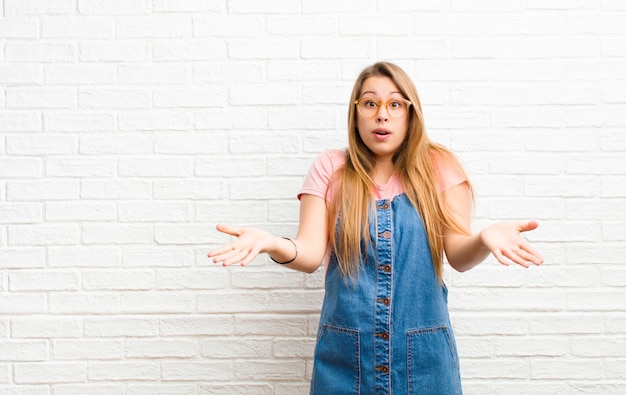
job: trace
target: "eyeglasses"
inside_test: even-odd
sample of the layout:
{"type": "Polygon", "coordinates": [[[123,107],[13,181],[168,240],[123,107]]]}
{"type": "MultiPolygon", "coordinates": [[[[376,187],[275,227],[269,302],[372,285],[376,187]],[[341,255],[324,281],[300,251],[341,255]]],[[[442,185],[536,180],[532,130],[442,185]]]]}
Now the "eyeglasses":
{"type": "Polygon", "coordinates": [[[379,111],[383,102],[390,118],[403,118],[407,113],[409,108],[412,104],[412,102],[406,99],[401,99],[393,98],[385,102],[366,97],[354,101],[355,104],[360,115],[369,118],[374,117],[379,111]]]}

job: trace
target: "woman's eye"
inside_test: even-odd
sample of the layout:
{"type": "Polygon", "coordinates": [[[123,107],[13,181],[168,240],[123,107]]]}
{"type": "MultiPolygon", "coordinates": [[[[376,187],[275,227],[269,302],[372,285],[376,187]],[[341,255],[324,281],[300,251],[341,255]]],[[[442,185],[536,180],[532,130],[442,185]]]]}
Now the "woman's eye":
{"type": "Polygon", "coordinates": [[[376,108],[377,104],[377,102],[369,100],[367,101],[365,101],[365,106],[368,107],[372,108],[376,108]]]}
{"type": "Polygon", "coordinates": [[[396,109],[401,108],[402,104],[401,102],[397,101],[393,101],[389,103],[389,107],[392,108],[396,109]]]}

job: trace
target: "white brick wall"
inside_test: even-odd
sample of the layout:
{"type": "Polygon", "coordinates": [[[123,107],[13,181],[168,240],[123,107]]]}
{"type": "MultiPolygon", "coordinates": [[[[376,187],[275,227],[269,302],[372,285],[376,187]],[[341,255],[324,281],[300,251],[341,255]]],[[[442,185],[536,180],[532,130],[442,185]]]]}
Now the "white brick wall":
{"type": "Polygon", "coordinates": [[[626,7],[621,0],[450,0],[446,1],[320,0],[0,0],[0,394],[288,394],[307,393],[324,273],[309,275],[286,271],[261,256],[251,267],[214,268],[205,253],[226,239],[213,230],[216,221],[259,226],[281,235],[294,235],[299,211],[295,195],[313,158],[322,150],[344,146],[347,98],[359,70],[380,58],[403,65],[418,84],[430,136],[457,151],[477,187],[476,230],[492,221],[535,217],[542,227],[529,236],[546,257],[545,266],[528,270],[500,267],[491,259],[467,274],[446,272],[466,394],[626,394],[626,51],[626,7]]]}

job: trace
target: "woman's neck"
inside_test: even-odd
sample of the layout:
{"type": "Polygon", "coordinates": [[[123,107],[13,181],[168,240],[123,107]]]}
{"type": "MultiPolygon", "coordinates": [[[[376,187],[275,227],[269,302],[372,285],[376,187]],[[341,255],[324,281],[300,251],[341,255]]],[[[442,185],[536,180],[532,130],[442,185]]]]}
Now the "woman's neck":
{"type": "Polygon", "coordinates": [[[391,160],[384,160],[386,161],[378,160],[375,166],[372,177],[375,183],[379,185],[385,185],[389,180],[395,169],[393,164],[391,160]]]}

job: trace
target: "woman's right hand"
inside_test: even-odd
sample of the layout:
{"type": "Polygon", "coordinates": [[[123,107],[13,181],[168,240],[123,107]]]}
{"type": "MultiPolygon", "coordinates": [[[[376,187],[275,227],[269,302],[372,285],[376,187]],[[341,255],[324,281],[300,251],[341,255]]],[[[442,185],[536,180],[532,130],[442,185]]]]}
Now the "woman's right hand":
{"type": "Polygon", "coordinates": [[[269,233],[260,229],[243,227],[235,227],[225,224],[217,224],[216,229],[221,232],[236,237],[229,243],[209,251],[208,257],[213,259],[214,264],[220,264],[223,266],[227,266],[239,263],[241,266],[245,266],[261,253],[267,252],[275,249],[277,238],[269,233]]]}

